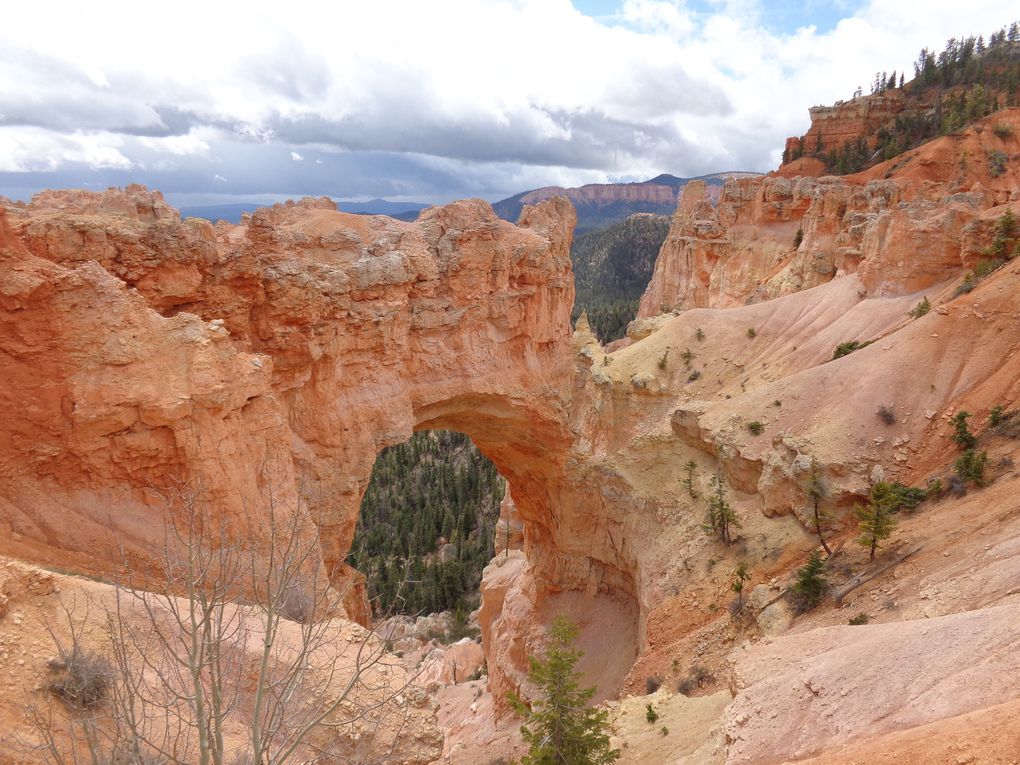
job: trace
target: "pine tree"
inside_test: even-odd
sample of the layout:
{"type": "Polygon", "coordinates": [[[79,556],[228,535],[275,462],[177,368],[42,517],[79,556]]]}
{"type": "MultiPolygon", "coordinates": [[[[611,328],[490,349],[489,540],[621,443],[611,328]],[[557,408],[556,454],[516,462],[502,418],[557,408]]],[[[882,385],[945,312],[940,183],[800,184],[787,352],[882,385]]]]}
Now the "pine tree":
{"type": "Polygon", "coordinates": [[[826,542],[822,530],[822,525],[828,518],[826,513],[820,509],[820,501],[826,495],[826,491],[817,461],[812,459],[810,476],[807,491],[812,500],[815,531],[827,556],[831,556],[831,551],[826,542]]]}
{"type": "Polygon", "coordinates": [[[751,576],[746,567],[746,563],[741,563],[733,573],[730,586],[732,591],[736,593],[737,597],[737,609],[740,610],[743,608],[742,596],[745,584],[745,582],[750,580],[751,576]]]}
{"type": "Polygon", "coordinates": [[[809,609],[818,604],[824,594],[827,584],[824,572],[825,564],[819,551],[815,548],[810,555],[808,561],[797,573],[797,582],[792,586],[799,610],[804,611],[809,609]]]}
{"type": "Polygon", "coordinates": [[[874,560],[879,543],[890,536],[896,525],[895,519],[891,518],[892,508],[887,502],[873,500],[864,506],[856,505],[854,509],[857,516],[861,535],[858,540],[861,545],[870,549],[869,560],[874,560]]]}
{"type": "Polygon", "coordinates": [[[711,485],[715,494],[707,499],[709,507],[706,522],[703,526],[706,533],[713,535],[717,534],[722,542],[727,545],[732,542],[732,529],[739,528],[740,524],[732,507],[726,498],[723,482],[718,474],[712,478],[711,485]]]}
{"type": "Polygon", "coordinates": [[[969,430],[967,423],[967,419],[971,416],[969,412],[961,410],[951,419],[954,429],[953,439],[962,451],[973,449],[976,445],[977,439],[969,430]]]}
{"type": "Polygon", "coordinates": [[[525,721],[521,727],[522,735],[530,750],[521,761],[521,765],[602,765],[616,761],[620,755],[620,751],[611,749],[608,733],[608,712],[587,707],[597,688],[580,689],[579,685],[580,673],[573,668],[582,654],[571,647],[577,633],[576,626],[560,615],[550,627],[550,642],[543,660],[530,657],[529,679],[538,687],[539,696],[530,707],[514,694],[509,697],[510,705],[525,721]]]}

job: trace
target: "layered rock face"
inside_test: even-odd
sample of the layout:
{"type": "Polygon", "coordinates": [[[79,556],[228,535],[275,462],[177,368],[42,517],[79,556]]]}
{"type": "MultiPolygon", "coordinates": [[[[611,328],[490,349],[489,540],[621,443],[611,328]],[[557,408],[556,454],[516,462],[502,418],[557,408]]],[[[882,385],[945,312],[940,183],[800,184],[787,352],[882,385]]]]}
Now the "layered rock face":
{"type": "Polygon", "coordinates": [[[526,209],[518,227],[497,220],[485,202],[469,201],[430,210],[414,224],[338,213],[331,202],[315,200],[259,211],[244,226],[215,228],[200,220],[181,220],[159,195],[134,186],[123,192],[49,192],[1,217],[3,288],[0,319],[3,427],[0,508],[6,545],[26,556],[98,571],[118,560],[118,544],[143,561],[163,534],[159,490],[171,480],[185,480],[234,525],[256,524],[271,502],[277,511],[306,512],[321,534],[324,561],[338,586],[351,588],[347,601],[353,618],[368,618],[357,578],[343,563],[376,453],[420,428],[452,428],[468,433],[509,480],[522,516],[534,529],[550,526],[569,436],[565,428],[570,379],[568,320],[573,295],[568,252],[574,214],[564,199],[526,209]]]}
{"type": "Polygon", "coordinates": [[[809,109],[811,124],[806,134],[800,137],[790,137],[786,143],[787,156],[794,158],[805,151],[822,153],[840,150],[847,144],[863,139],[870,141],[881,126],[886,124],[904,109],[906,100],[902,90],[892,89],[886,92],[853,98],[849,101],[840,101],[832,106],[814,106],[809,109]]]}
{"type": "Polygon", "coordinates": [[[677,191],[670,186],[641,183],[629,184],[590,184],[576,188],[546,187],[532,191],[524,195],[521,200],[525,204],[534,204],[556,196],[565,196],[574,203],[591,204],[606,204],[616,202],[647,202],[659,205],[674,205],[677,200],[677,191]]]}
{"type": "Polygon", "coordinates": [[[1018,180],[1013,169],[991,178],[982,155],[1001,150],[1005,156],[1020,155],[1020,147],[1012,133],[1003,138],[992,127],[1001,124],[1020,126],[1020,110],[1009,110],[989,118],[960,135],[944,138],[857,176],[816,178],[772,176],[728,181],[717,204],[709,204],[703,187],[694,181],[686,187],[638,311],[639,318],[698,307],[731,307],[770,299],[822,284],[838,275],[860,273],[865,287],[884,295],[910,294],[936,284],[948,270],[976,265],[988,241],[982,211],[1009,201],[1018,180]],[[969,155],[980,158],[962,167],[957,158],[969,155]]]}
{"type": "MultiPolygon", "coordinates": [[[[968,631],[1006,657],[1016,646],[1004,629],[1015,608],[977,619],[950,618],[961,609],[1015,604],[1017,509],[1015,482],[967,508],[973,533],[960,535],[958,499],[949,498],[907,523],[893,543],[932,545],[879,591],[863,590],[855,608],[882,609],[883,619],[947,618],[929,631],[842,627],[815,637],[785,632],[793,617],[777,599],[786,579],[815,545],[807,480],[816,468],[826,484],[827,533],[853,571],[867,565],[854,543],[852,508],[884,476],[917,486],[946,473],[955,458],[949,419],[961,407],[984,419],[991,407],[1020,405],[1020,340],[1014,299],[1020,274],[1015,260],[958,294],[962,273],[984,257],[1000,217],[1020,207],[1011,190],[895,176],[889,178],[753,179],[729,183],[717,205],[697,183],[686,188],[629,345],[601,348],[583,320],[569,336],[571,210],[556,198],[525,210],[517,227],[497,220],[483,202],[468,201],[424,212],[415,224],[345,215],[320,199],[264,210],[239,227],[180,220],[159,196],[138,188],[98,195],[54,193],[0,215],[0,371],[10,383],[0,393],[6,439],[0,442],[0,516],[11,531],[0,536],[4,552],[93,572],[120,560],[109,529],[142,566],[161,537],[159,489],[174,477],[190,480],[231,524],[258,524],[268,505],[305,514],[322,539],[323,557],[355,618],[367,618],[356,576],[342,564],[376,452],[422,428],[452,428],[468,434],[510,482],[502,528],[510,542],[487,570],[480,618],[490,676],[484,719],[490,725],[507,690],[524,685],[526,656],[540,650],[542,626],[564,612],[581,625],[582,668],[604,698],[658,676],[675,689],[689,672],[708,693],[731,684],[737,701],[694,704],[705,716],[699,737],[668,750],[693,762],[775,761],[817,753],[790,734],[804,692],[831,705],[850,695],[855,713],[839,731],[841,745],[892,730],[869,711],[867,686],[846,681],[852,670],[822,638],[866,655],[909,639],[918,657],[941,652],[941,642],[968,631]],[[704,533],[706,499],[720,487],[741,521],[736,545],[726,546],[704,533]],[[759,613],[747,626],[729,617],[731,571],[746,563],[759,613]],[[732,648],[763,632],[781,644],[739,655],[732,648]],[[777,692],[791,724],[769,725],[770,696],[777,692]],[[953,591],[938,567],[961,544],[953,591]],[[835,361],[833,348],[850,339],[872,343],[835,361]],[[992,523],[1004,539],[996,548],[978,532],[992,523]],[[931,312],[909,317],[923,296],[931,312]],[[797,655],[806,662],[779,673],[797,655]]],[[[875,708],[917,727],[1008,702],[1013,683],[946,703],[936,715],[908,715],[902,696],[875,708]]],[[[989,444],[997,476],[1009,475],[1010,441],[989,444]]],[[[847,615],[829,607],[815,626],[845,624],[847,615]]],[[[925,663],[939,682],[955,658],[925,663]]],[[[494,752],[483,749],[458,762],[490,762],[494,752]]],[[[902,662],[890,661],[887,687],[908,686],[892,674],[902,662]]]]}

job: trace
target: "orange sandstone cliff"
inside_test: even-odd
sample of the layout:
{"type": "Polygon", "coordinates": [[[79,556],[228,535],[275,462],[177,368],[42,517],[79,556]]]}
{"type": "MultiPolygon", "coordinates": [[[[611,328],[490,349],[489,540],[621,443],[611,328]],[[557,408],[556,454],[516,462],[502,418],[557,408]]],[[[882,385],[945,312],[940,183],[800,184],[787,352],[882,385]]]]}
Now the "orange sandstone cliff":
{"type": "Polygon", "coordinates": [[[258,525],[268,480],[277,504],[307,516],[323,535],[322,556],[355,619],[367,619],[358,576],[343,563],[375,454],[420,428],[449,428],[467,432],[509,481],[503,523],[520,525],[523,546],[497,557],[486,571],[480,620],[489,672],[487,685],[443,690],[438,714],[448,732],[442,762],[483,763],[512,751],[515,722],[504,713],[505,691],[526,687],[526,657],[541,650],[542,627],[560,612],[579,622],[583,670],[609,704],[623,762],[827,762],[994,757],[1015,730],[993,740],[972,732],[1015,711],[1020,520],[1013,430],[984,427],[992,407],[1020,407],[1020,331],[1014,297],[1020,285],[1020,260],[1003,260],[962,281],[988,254],[999,220],[1020,210],[1015,144],[1001,138],[1011,164],[999,177],[949,158],[993,139],[980,125],[857,177],[744,179],[729,182],[717,204],[698,183],[686,188],[627,344],[603,349],[583,320],[570,334],[572,209],[562,198],[526,208],[516,226],[498,220],[484,202],[467,201],[425,211],[415,223],[345,215],[327,201],[310,200],[260,211],[238,226],[179,220],[158,194],[137,187],[100,194],[49,192],[0,216],[0,412],[2,554],[100,574],[117,561],[110,530],[141,564],[152,557],[160,527],[159,487],[173,476],[195,481],[230,523],[258,525]],[[971,413],[989,459],[988,486],[934,497],[901,522],[876,565],[855,542],[853,509],[876,480],[949,484],[955,457],[950,417],[963,408],[971,413]],[[816,540],[808,483],[813,471],[822,477],[833,583],[874,574],[845,598],[798,617],[781,596],[816,540]],[[705,501],[721,485],[740,522],[735,545],[726,546],[704,534],[705,501]],[[743,562],[751,573],[745,610],[730,610],[732,571],[743,562]],[[659,709],[667,732],[648,735],[645,703],[659,709]],[[854,339],[867,346],[834,360],[834,347],[854,339]],[[860,612],[872,623],[847,625],[860,612]]]}

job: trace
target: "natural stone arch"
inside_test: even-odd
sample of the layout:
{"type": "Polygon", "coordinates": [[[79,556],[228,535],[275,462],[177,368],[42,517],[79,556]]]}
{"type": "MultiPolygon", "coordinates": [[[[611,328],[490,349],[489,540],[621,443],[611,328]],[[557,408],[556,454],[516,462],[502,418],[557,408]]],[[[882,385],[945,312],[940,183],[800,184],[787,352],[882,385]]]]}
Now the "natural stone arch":
{"type": "MultiPolygon", "coordinates": [[[[538,602],[548,592],[570,590],[635,599],[635,553],[622,539],[620,514],[587,474],[574,475],[575,439],[588,425],[571,422],[576,370],[569,318],[574,297],[569,252],[575,213],[565,199],[553,199],[525,209],[517,226],[497,219],[486,202],[471,200],[425,211],[415,223],[339,213],[328,199],[262,209],[238,226],[180,219],[158,194],[132,187],[126,191],[50,193],[12,212],[0,235],[0,268],[8,286],[0,304],[0,374],[15,384],[0,392],[0,407],[11,434],[33,433],[32,450],[6,449],[0,456],[0,519],[32,543],[17,555],[100,571],[112,561],[111,532],[142,562],[158,543],[160,506],[151,489],[171,475],[201,482],[217,511],[241,524],[256,524],[266,486],[258,468],[272,464],[278,504],[309,515],[321,532],[324,560],[341,588],[359,579],[344,563],[377,452],[407,439],[415,429],[448,428],[467,433],[506,478],[523,522],[529,567],[520,597],[538,602]]],[[[348,600],[350,615],[364,622],[369,614],[355,588],[348,600]]]]}
{"type": "MultiPolygon", "coordinates": [[[[221,513],[245,522],[263,490],[256,467],[273,462],[279,503],[294,507],[305,503],[324,538],[324,557],[342,584],[360,500],[379,449],[406,439],[415,428],[448,425],[469,434],[496,462],[535,517],[550,511],[546,474],[562,464],[571,442],[567,425],[571,378],[569,322],[573,291],[568,250],[575,216],[568,202],[559,198],[525,209],[517,226],[501,221],[478,199],[426,210],[414,224],[337,212],[330,201],[312,200],[261,210],[237,227],[180,219],[158,194],[135,187],[126,191],[50,193],[14,211],[3,240],[4,267],[16,288],[5,297],[4,371],[18,384],[4,392],[3,409],[13,432],[38,432],[35,460],[2,476],[7,515],[30,519],[22,527],[48,545],[57,525],[75,517],[90,533],[81,544],[95,559],[104,557],[100,529],[108,524],[145,554],[145,523],[159,510],[149,490],[169,474],[200,481],[221,513]],[[34,331],[33,357],[13,352],[34,331]],[[543,470],[516,465],[528,458],[543,470]],[[42,369],[48,385],[37,384],[42,369]]],[[[13,452],[3,456],[13,468],[30,456],[13,452]]],[[[352,616],[366,616],[352,601],[352,616]]]]}

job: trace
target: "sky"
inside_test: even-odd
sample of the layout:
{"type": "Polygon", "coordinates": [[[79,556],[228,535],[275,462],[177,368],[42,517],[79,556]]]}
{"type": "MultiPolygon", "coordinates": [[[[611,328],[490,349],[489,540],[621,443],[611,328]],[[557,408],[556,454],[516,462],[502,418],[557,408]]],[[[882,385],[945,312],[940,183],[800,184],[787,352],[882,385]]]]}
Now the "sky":
{"type": "Polygon", "coordinates": [[[731,170],[766,171],[777,166],[786,136],[802,134],[809,125],[807,107],[849,97],[858,85],[866,90],[876,71],[908,71],[922,46],[941,50],[947,38],[990,33],[1020,16],[1013,3],[1000,0],[929,0],[923,4],[869,0],[356,0],[265,2],[76,2],[11,3],[0,26],[0,194],[21,200],[44,188],[102,188],[138,182],[162,190],[175,205],[269,202],[306,195],[435,203],[475,196],[492,201],[538,186],[642,180],[664,172],[684,177],[731,170]]]}

